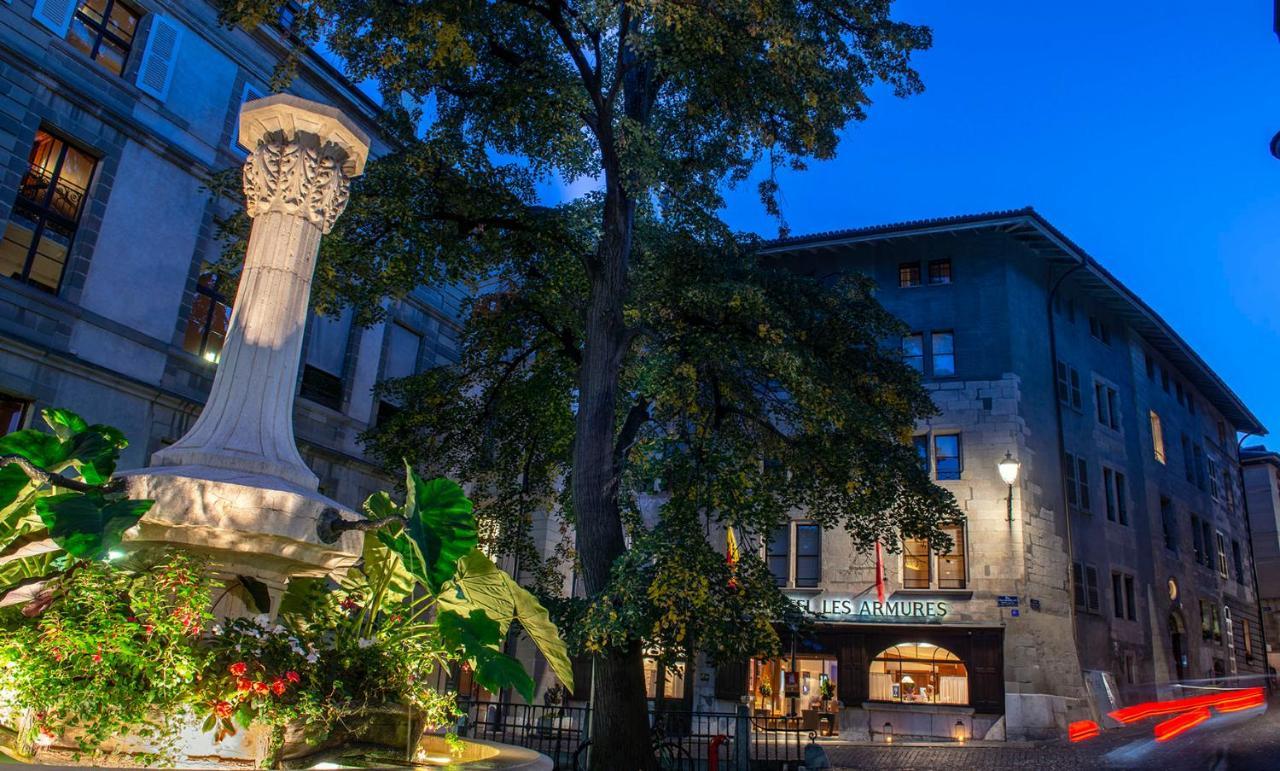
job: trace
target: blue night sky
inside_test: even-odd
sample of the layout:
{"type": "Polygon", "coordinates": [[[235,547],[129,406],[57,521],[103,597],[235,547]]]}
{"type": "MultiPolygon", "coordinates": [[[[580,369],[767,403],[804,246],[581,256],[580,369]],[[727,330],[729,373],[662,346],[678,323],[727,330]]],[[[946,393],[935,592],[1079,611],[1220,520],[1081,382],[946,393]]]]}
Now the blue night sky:
{"type": "MultiPolygon", "coordinates": [[[[1268,142],[1280,127],[1280,43],[1272,31],[1271,3],[1263,0],[1217,4],[1200,2],[958,2],[899,0],[896,16],[933,27],[935,47],[916,59],[927,92],[903,101],[882,90],[866,121],[848,129],[837,159],[782,178],[785,214],[793,234],[1032,205],[1148,302],[1183,336],[1272,430],[1280,433],[1280,286],[1276,263],[1280,217],[1280,162],[1268,155],[1268,142]]],[[[775,236],[776,226],[757,204],[752,183],[731,194],[725,216],[735,227],[775,236]]]]}

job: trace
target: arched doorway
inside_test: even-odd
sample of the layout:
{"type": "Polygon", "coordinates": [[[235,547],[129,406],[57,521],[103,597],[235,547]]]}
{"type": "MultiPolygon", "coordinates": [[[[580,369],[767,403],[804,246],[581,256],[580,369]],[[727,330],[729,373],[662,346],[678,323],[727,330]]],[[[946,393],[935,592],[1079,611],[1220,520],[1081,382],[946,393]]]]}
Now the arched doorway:
{"type": "Polygon", "coordinates": [[[949,650],[930,643],[900,643],[887,648],[874,657],[869,669],[869,688],[871,701],[964,705],[969,705],[968,671],[961,659],[949,650]]]}
{"type": "Polygon", "coordinates": [[[1185,626],[1179,614],[1171,611],[1168,622],[1171,644],[1171,650],[1174,662],[1176,680],[1181,681],[1187,678],[1187,662],[1185,626]]]}

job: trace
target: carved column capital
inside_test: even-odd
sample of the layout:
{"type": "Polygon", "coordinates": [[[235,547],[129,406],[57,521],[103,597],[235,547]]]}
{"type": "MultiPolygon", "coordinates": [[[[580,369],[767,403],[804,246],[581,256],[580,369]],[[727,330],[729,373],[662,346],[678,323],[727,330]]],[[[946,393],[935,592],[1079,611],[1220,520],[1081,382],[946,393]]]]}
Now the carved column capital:
{"type": "Polygon", "coordinates": [[[350,178],[362,173],[370,141],[348,118],[336,109],[286,94],[277,94],[245,105],[241,113],[240,142],[251,153],[244,166],[244,189],[249,217],[273,211],[302,217],[328,234],[348,202],[350,178]]]}

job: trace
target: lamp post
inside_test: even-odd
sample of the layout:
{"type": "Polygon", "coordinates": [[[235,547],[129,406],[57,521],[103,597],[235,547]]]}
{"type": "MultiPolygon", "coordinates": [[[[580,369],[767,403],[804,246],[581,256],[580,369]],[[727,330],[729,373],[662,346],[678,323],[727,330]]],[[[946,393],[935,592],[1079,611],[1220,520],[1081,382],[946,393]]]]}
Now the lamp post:
{"type": "Polygon", "coordinates": [[[1011,452],[1007,451],[1005,457],[997,463],[999,474],[1002,479],[1008,486],[1008,521],[1012,525],[1013,517],[1013,486],[1017,480],[1020,467],[1020,463],[1012,457],[1011,452]]]}

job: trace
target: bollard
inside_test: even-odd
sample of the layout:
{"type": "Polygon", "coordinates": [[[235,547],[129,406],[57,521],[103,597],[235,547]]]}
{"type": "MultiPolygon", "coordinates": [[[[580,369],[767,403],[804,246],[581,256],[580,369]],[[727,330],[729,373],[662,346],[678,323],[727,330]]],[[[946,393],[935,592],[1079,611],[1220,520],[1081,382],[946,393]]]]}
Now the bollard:
{"type": "Polygon", "coordinates": [[[707,764],[708,771],[717,771],[719,767],[719,749],[728,739],[728,735],[720,734],[713,737],[708,747],[707,764]]]}

